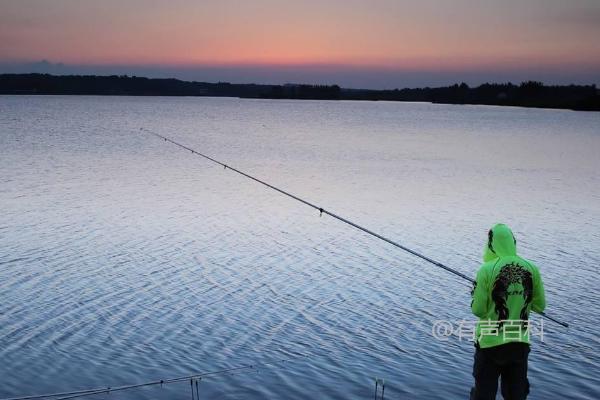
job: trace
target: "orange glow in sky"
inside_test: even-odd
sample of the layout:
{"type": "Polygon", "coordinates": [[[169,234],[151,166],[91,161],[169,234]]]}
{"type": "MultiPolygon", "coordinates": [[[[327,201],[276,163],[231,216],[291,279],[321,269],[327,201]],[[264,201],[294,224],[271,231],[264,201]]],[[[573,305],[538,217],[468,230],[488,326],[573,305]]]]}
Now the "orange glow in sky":
{"type": "Polygon", "coordinates": [[[230,66],[259,65],[281,66],[300,65],[336,65],[390,69],[458,70],[512,68],[524,68],[533,65],[570,71],[600,67],[600,1],[521,0],[442,1],[362,0],[283,1],[275,0],[235,1],[229,0],[213,1],[105,0],[100,2],[69,0],[11,0],[0,2],[0,62],[18,62],[43,60],[80,65],[160,65],[191,67],[195,65],[230,66]]]}

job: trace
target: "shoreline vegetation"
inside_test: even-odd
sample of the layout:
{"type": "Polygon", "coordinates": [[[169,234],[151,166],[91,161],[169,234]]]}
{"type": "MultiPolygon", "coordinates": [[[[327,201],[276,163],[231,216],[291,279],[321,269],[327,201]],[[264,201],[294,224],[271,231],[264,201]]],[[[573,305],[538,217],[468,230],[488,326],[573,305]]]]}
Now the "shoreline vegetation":
{"type": "Polygon", "coordinates": [[[33,74],[0,74],[0,94],[21,95],[115,95],[144,96],[202,96],[276,99],[398,101],[483,105],[513,106],[578,110],[583,111],[600,111],[600,90],[593,85],[546,86],[540,82],[530,81],[516,85],[511,83],[497,84],[486,83],[476,87],[470,87],[464,83],[443,87],[410,88],[389,90],[357,89],[348,89],[333,85],[284,84],[286,85],[214,83],[184,81],[176,79],[159,79],[122,75],[101,76],[91,75],[57,75],[33,74]]]}

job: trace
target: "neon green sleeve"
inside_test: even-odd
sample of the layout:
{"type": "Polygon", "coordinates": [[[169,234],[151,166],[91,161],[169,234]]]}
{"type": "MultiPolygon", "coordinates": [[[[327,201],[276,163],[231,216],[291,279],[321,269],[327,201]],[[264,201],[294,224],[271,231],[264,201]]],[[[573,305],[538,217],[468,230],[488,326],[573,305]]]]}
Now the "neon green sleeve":
{"type": "Polygon", "coordinates": [[[537,267],[534,267],[534,283],[532,303],[532,310],[535,312],[543,312],[546,306],[545,294],[544,289],[543,282],[541,276],[537,267]]]}
{"type": "Polygon", "coordinates": [[[480,268],[477,274],[472,293],[472,300],[471,307],[473,314],[480,318],[484,318],[488,312],[488,299],[489,295],[487,274],[484,268],[480,268]]]}

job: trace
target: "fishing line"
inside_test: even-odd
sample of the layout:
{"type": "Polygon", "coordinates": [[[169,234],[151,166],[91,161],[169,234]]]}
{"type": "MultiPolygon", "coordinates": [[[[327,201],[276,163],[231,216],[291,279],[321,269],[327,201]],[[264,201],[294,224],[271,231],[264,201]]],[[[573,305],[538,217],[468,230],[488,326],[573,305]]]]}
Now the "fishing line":
{"type": "MultiPolygon", "coordinates": [[[[286,191],[218,160],[187,146],[155,132],[141,127],[140,131],[149,133],[163,140],[190,152],[195,155],[202,157],[210,161],[223,167],[258,183],[308,206],[318,211],[321,216],[325,214],[381,240],[386,242],[400,249],[432,264],[435,266],[462,278],[470,283],[474,284],[475,280],[468,276],[442,263],[432,259],[418,252],[362,226],[302,198],[286,191]]],[[[569,327],[568,323],[563,322],[540,311],[540,315],[564,327],[569,327]]]]}

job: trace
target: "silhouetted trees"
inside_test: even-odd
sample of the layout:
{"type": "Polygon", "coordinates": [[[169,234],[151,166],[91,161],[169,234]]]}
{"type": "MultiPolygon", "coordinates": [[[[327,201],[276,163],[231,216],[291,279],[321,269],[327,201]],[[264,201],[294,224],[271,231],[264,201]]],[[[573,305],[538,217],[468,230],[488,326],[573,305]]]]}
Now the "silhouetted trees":
{"type": "Polygon", "coordinates": [[[469,104],[502,105],[550,108],[563,108],[581,110],[590,110],[600,111],[600,98],[596,85],[545,86],[540,82],[530,81],[517,86],[511,83],[501,84],[492,84],[488,83],[472,88],[465,84],[455,85],[447,87],[386,90],[381,91],[373,90],[342,90],[342,99],[378,100],[407,101],[416,101],[453,104],[469,104]]]}
{"type": "Polygon", "coordinates": [[[341,91],[340,87],[336,85],[283,85],[233,84],[226,82],[211,83],[201,82],[188,82],[175,79],[154,79],[132,76],[81,76],[77,75],[57,76],[46,74],[5,74],[0,76],[0,94],[52,94],[75,95],[125,95],[148,96],[222,96],[256,98],[324,99],[339,99],[341,91]]]}
{"type": "Polygon", "coordinates": [[[125,95],[148,96],[223,96],[248,98],[346,100],[371,100],[414,101],[455,104],[473,104],[506,105],[532,107],[563,108],[600,111],[600,98],[596,85],[545,86],[542,82],[530,81],[515,85],[511,83],[501,84],[488,83],[472,88],[465,83],[452,85],[447,87],[385,90],[369,90],[343,89],[336,85],[309,85],[299,84],[273,85],[191,82],[182,81],[177,79],[152,79],[141,77],[120,75],[106,76],[57,76],[45,74],[0,74],[0,94],[56,94],[79,95],[125,95]]]}
{"type": "Polygon", "coordinates": [[[304,84],[298,85],[288,85],[279,86],[281,85],[273,86],[269,92],[265,92],[262,97],[266,98],[281,99],[283,98],[288,99],[317,99],[332,100],[339,99],[342,91],[338,85],[308,85],[304,84]]]}

